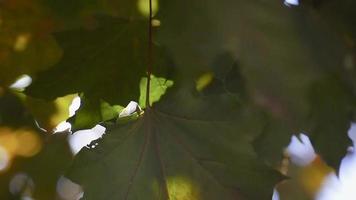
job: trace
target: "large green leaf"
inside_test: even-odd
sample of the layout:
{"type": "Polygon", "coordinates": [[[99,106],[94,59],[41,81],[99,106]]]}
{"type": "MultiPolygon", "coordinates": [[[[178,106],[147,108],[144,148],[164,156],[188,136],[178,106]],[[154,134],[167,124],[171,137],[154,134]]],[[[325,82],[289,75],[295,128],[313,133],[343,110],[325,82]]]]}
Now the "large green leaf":
{"type": "MultiPolygon", "coordinates": [[[[69,173],[69,177],[83,186],[85,191],[84,199],[143,199],[147,200],[168,199],[188,199],[192,200],[211,199],[235,199],[239,198],[256,199],[271,199],[274,184],[283,177],[275,171],[260,163],[256,157],[250,142],[255,134],[255,130],[251,130],[249,123],[258,121],[252,113],[242,108],[237,111],[233,106],[215,105],[216,109],[208,109],[214,105],[210,100],[182,89],[171,94],[152,108],[146,109],[144,114],[134,121],[124,125],[117,124],[109,127],[103,139],[93,142],[95,148],[84,148],[77,156],[69,173]],[[171,107],[174,98],[176,106],[171,107]]],[[[226,96],[223,95],[215,98],[225,101],[226,96]]]]}
{"type": "MultiPolygon", "coordinates": [[[[336,79],[343,79],[347,73],[344,67],[344,59],[347,54],[347,49],[344,45],[342,39],[336,34],[311,12],[303,7],[290,8],[277,1],[265,1],[229,0],[217,1],[209,0],[205,1],[197,0],[190,1],[185,0],[162,2],[158,17],[162,23],[158,40],[172,52],[178,69],[184,76],[194,78],[199,74],[210,69],[215,65],[214,60],[218,58],[222,52],[229,52],[238,62],[241,69],[241,75],[245,81],[249,98],[265,112],[265,130],[255,143],[256,151],[271,164],[276,164],[282,156],[283,149],[288,143],[291,134],[305,131],[313,136],[320,135],[312,138],[323,138],[324,133],[315,129],[310,130],[310,126],[322,126],[323,120],[322,115],[312,118],[308,117],[315,110],[313,100],[309,98],[309,93],[317,82],[332,75],[336,79]],[[180,13],[184,9],[184,16],[180,13]]],[[[347,149],[348,140],[345,128],[336,129],[340,134],[331,136],[339,139],[342,145],[341,149],[347,149]]],[[[326,160],[335,167],[337,165],[334,161],[341,158],[331,150],[324,152],[326,160]]],[[[335,118],[335,123],[340,124],[349,123],[350,117],[335,118]]],[[[344,113],[344,109],[338,107],[332,112],[344,113]]],[[[326,147],[330,142],[323,140],[314,143],[323,143],[326,147]]],[[[341,91],[349,86],[343,85],[341,91]]],[[[325,90],[325,95],[329,95],[325,90]]],[[[329,106],[333,106],[328,101],[329,106]]]]}
{"type": "MultiPolygon", "coordinates": [[[[124,105],[132,99],[138,99],[139,93],[139,84],[141,77],[145,76],[145,72],[147,53],[147,27],[145,21],[136,21],[120,19],[108,17],[99,17],[97,26],[90,29],[81,28],[81,29],[62,32],[55,34],[57,40],[63,50],[63,55],[61,61],[55,66],[49,70],[42,73],[35,79],[33,84],[25,92],[32,96],[51,99],[68,94],[80,92],[84,92],[87,98],[98,99],[104,99],[106,102],[124,105]]],[[[165,57],[165,53],[157,47],[155,50],[155,56],[154,63],[156,74],[164,67],[168,69],[172,66],[165,57]]]]}

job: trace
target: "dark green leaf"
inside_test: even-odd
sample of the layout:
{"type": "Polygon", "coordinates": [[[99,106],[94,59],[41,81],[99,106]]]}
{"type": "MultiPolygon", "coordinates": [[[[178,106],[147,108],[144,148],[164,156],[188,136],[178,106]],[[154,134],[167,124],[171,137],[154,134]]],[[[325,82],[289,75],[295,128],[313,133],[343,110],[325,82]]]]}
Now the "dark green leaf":
{"type": "MultiPolygon", "coordinates": [[[[82,28],[83,29],[62,32],[55,34],[56,38],[63,49],[63,55],[61,61],[51,69],[40,74],[26,91],[26,93],[33,96],[47,99],[51,99],[68,94],[80,92],[84,92],[87,98],[96,99],[102,99],[110,103],[125,105],[131,100],[138,99],[139,93],[139,84],[141,77],[145,76],[145,70],[147,54],[147,38],[146,23],[143,21],[135,21],[106,17],[100,17],[97,27],[89,30],[82,28]]],[[[154,65],[157,72],[163,67],[168,68],[173,67],[161,57],[166,54],[155,47],[156,56],[154,65]]]]}
{"type": "MultiPolygon", "coordinates": [[[[172,52],[179,71],[186,77],[194,77],[210,68],[223,51],[231,54],[233,59],[238,61],[242,76],[245,83],[249,99],[255,103],[266,114],[265,131],[255,143],[257,152],[271,164],[275,164],[281,156],[284,148],[287,144],[291,135],[297,133],[309,130],[309,125],[320,126],[323,119],[308,116],[314,111],[314,105],[308,97],[313,85],[321,79],[333,75],[334,79],[342,79],[348,74],[344,66],[344,60],[348,53],[343,41],[327,26],[309,10],[303,7],[288,8],[278,1],[261,1],[231,0],[216,1],[210,0],[204,1],[196,0],[192,1],[181,0],[177,1],[163,2],[158,17],[162,23],[162,27],[159,33],[159,41],[172,52]],[[184,16],[180,13],[184,9],[184,16]]],[[[332,151],[324,152],[327,160],[334,156],[333,160],[340,159],[332,151]]],[[[349,118],[344,117],[337,120],[336,124],[349,124],[349,118]]],[[[342,116],[345,109],[338,108],[333,110],[342,116]]],[[[345,132],[344,127],[340,126],[337,132],[345,132]]],[[[314,128],[310,135],[318,134],[314,128]]],[[[347,135],[343,134],[343,141],[347,141],[347,135]]],[[[324,103],[332,107],[331,101],[324,103]]],[[[329,95],[326,90],[323,96],[329,95]]],[[[342,148],[348,147],[345,142],[342,148]]]]}
{"type": "Polygon", "coordinates": [[[168,199],[188,199],[192,200],[209,199],[232,199],[241,198],[261,200],[266,199],[271,199],[274,184],[283,177],[275,171],[259,163],[249,142],[253,136],[253,131],[246,123],[250,123],[254,118],[250,112],[231,110],[226,110],[226,107],[215,105],[221,111],[215,113],[216,109],[208,110],[203,115],[190,110],[190,105],[195,104],[198,109],[206,109],[214,105],[210,102],[200,100],[188,92],[179,98],[174,95],[164,99],[175,99],[178,105],[165,110],[165,100],[157,104],[154,108],[146,109],[145,113],[137,121],[122,125],[115,125],[109,129],[102,140],[94,141],[100,143],[95,148],[83,150],[78,154],[68,176],[85,188],[85,199],[143,199],[147,200],[168,199]],[[182,98],[193,103],[186,106],[180,104],[182,98]],[[238,116],[234,114],[241,112],[238,116]]]}

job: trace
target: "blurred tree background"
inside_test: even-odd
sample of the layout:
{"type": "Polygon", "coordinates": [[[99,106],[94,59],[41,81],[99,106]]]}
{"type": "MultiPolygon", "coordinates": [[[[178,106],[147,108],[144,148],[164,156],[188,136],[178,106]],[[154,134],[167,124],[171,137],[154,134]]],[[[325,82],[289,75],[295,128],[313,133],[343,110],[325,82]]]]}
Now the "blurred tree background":
{"type": "Polygon", "coordinates": [[[339,174],[341,159],[354,151],[349,129],[356,116],[356,67],[355,63],[356,13],[356,0],[302,0],[298,1],[264,0],[1,0],[0,5],[0,200],[75,200],[80,198],[97,200],[126,199],[170,199],[174,200],[245,199],[259,200],[277,198],[278,193],[281,200],[322,199],[318,195],[331,173],[339,174]],[[296,145],[304,145],[304,152],[298,152],[296,145]]]}

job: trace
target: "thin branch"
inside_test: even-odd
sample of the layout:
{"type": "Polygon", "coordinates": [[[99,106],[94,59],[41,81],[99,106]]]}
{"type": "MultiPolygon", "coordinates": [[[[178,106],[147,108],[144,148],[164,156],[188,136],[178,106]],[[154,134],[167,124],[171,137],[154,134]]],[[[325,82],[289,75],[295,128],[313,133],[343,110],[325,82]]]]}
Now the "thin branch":
{"type": "Polygon", "coordinates": [[[149,108],[150,106],[150,86],[152,70],[153,59],[152,58],[152,43],[153,45],[152,38],[152,0],[149,0],[149,18],[148,23],[149,21],[148,27],[149,25],[148,32],[148,55],[147,72],[147,76],[146,95],[146,108],[149,108]]]}

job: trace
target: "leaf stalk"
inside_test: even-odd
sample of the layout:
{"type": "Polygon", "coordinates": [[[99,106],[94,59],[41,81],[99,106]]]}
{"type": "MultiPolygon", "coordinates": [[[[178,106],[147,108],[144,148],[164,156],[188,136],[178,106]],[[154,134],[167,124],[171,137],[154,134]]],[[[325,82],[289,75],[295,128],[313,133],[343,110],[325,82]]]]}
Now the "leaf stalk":
{"type": "Polygon", "coordinates": [[[149,2],[149,9],[148,28],[148,56],[147,71],[147,75],[146,94],[146,108],[150,108],[150,84],[151,80],[152,68],[153,61],[152,54],[153,54],[152,49],[153,44],[152,37],[152,0],[148,0],[149,2]]]}

